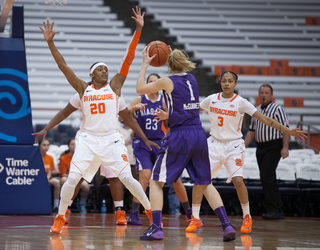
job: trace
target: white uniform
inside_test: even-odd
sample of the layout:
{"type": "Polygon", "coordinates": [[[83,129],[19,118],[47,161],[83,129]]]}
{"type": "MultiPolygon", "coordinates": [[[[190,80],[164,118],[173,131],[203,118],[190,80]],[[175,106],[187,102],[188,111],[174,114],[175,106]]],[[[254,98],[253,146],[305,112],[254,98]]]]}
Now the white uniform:
{"type": "MultiPolygon", "coordinates": [[[[117,177],[115,173],[109,168],[104,164],[102,162],[100,170],[100,174],[106,178],[115,178],[117,177]]],[[[81,101],[78,93],[76,93],[70,100],[69,102],[73,107],[77,109],[81,108],[81,101]]],[[[77,146],[79,136],[81,133],[85,131],[84,125],[85,123],[84,117],[83,117],[80,127],[75,137],[76,144],[77,146]]],[[[120,97],[119,100],[119,111],[121,111],[125,109],[127,107],[125,102],[123,98],[120,97]]],[[[98,160],[97,158],[92,161],[91,165],[95,165],[100,163],[99,158],[98,160]]]]}
{"type": "Polygon", "coordinates": [[[90,182],[101,164],[104,163],[106,167],[112,170],[115,176],[117,176],[122,172],[131,171],[131,169],[128,158],[127,150],[125,146],[123,136],[117,131],[118,115],[120,108],[120,101],[118,96],[114,93],[109,84],[107,84],[97,91],[93,85],[88,86],[81,101],[81,109],[83,114],[84,130],[78,136],[76,149],[71,162],[70,172],[77,172],[81,174],[83,178],[90,182]]]}
{"type": "Polygon", "coordinates": [[[245,146],[242,137],[243,136],[241,130],[244,113],[248,113],[251,117],[257,110],[250,102],[235,93],[232,98],[226,99],[222,97],[222,93],[210,95],[201,102],[200,107],[203,109],[208,109],[209,119],[211,125],[210,136],[207,140],[208,142],[209,154],[211,169],[211,177],[214,178],[224,163],[228,177],[228,184],[234,176],[243,176],[243,167],[245,146]]]}

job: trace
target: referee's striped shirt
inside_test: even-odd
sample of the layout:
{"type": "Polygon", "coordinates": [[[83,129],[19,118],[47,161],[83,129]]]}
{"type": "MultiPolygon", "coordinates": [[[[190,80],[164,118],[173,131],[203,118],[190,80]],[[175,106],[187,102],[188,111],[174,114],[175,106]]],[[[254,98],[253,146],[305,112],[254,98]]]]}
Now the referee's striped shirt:
{"type": "MultiPolygon", "coordinates": [[[[273,128],[266,125],[254,118],[251,118],[251,123],[248,130],[255,131],[255,141],[258,143],[266,142],[274,140],[280,139],[283,137],[283,133],[278,130],[273,128]]],[[[257,110],[266,116],[272,118],[281,124],[282,124],[287,127],[289,127],[289,123],[284,109],[279,105],[275,103],[271,102],[265,106],[262,107],[261,105],[257,107],[257,110]]]]}

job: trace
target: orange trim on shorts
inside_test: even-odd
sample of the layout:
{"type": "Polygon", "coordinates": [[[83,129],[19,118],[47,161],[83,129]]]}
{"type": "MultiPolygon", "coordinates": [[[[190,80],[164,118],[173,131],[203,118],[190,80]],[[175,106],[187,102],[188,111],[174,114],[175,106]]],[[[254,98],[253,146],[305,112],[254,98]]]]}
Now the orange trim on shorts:
{"type": "Polygon", "coordinates": [[[127,165],[119,172],[118,177],[124,169],[130,164],[128,162],[127,165]]]}
{"type": "Polygon", "coordinates": [[[75,163],[72,161],[71,163],[79,170],[82,175],[83,175],[83,174],[79,167],[77,167],[75,163]]]}

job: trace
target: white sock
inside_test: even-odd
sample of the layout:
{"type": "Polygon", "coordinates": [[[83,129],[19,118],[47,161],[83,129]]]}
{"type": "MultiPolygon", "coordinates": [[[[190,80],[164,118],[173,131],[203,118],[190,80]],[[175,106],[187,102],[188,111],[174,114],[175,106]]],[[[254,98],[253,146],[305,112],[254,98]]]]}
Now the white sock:
{"type": "Polygon", "coordinates": [[[59,205],[59,199],[54,199],[54,207],[58,207],[59,205]]]}
{"type": "Polygon", "coordinates": [[[117,207],[123,207],[124,205],[124,201],[122,200],[120,201],[114,201],[114,205],[115,209],[117,207]]]}
{"type": "Polygon", "coordinates": [[[248,213],[249,217],[250,218],[251,218],[250,211],[249,202],[245,204],[241,204],[242,209],[243,213],[243,219],[248,213]]]}
{"type": "Polygon", "coordinates": [[[73,202],[73,200],[70,201],[68,206],[71,206],[73,202]]]}
{"type": "Polygon", "coordinates": [[[200,219],[199,213],[200,213],[201,204],[192,204],[192,214],[194,218],[199,219],[200,219]]]}

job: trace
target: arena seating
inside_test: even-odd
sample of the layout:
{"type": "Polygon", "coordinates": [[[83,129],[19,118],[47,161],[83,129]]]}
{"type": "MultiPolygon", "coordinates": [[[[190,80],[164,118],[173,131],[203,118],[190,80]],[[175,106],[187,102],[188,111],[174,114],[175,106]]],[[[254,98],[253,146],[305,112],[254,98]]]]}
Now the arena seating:
{"type": "MultiPolygon", "coordinates": [[[[128,44],[131,39],[133,32],[130,28],[126,28],[123,21],[117,19],[117,14],[111,12],[110,7],[104,6],[103,0],[94,0],[90,1],[82,0],[75,2],[70,0],[66,6],[54,6],[46,5],[43,0],[27,1],[15,0],[14,5],[24,5],[25,38],[29,85],[31,101],[33,124],[46,124],[58,111],[64,107],[75,93],[74,89],[68,84],[65,78],[54,62],[39,26],[42,26],[42,22],[48,19],[55,22],[54,30],[58,31],[54,39],[57,47],[66,60],[69,65],[75,72],[78,77],[89,82],[89,69],[92,64],[98,61],[103,61],[107,63],[109,67],[109,80],[116,74],[126,50],[128,44]]],[[[136,95],[135,86],[142,60],[141,51],[147,45],[139,42],[136,52],[136,57],[130,69],[129,74],[122,90],[122,94],[128,105],[136,95]]],[[[69,124],[76,128],[79,126],[82,115],[78,110],[62,123],[69,124]]],[[[167,75],[166,67],[150,68],[147,73],[155,72],[161,75],[167,75]]]]}
{"type": "MultiPolygon", "coordinates": [[[[170,36],[177,37],[177,42],[184,44],[187,51],[193,53],[195,59],[202,61],[203,65],[212,68],[213,74],[218,73],[214,71],[217,66],[222,65],[229,66],[228,70],[232,70],[232,65],[245,66],[260,66],[269,67],[271,59],[283,59],[288,61],[288,69],[280,70],[281,76],[261,75],[240,75],[236,89],[241,96],[248,98],[253,104],[260,84],[269,83],[274,87],[274,95],[277,103],[283,104],[284,97],[303,97],[305,104],[302,109],[287,108],[291,128],[295,127],[300,120],[299,113],[310,113],[319,114],[318,107],[320,103],[318,98],[320,91],[320,75],[312,77],[300,76],[285,76],[294,66],[299,73],[301,67],[320,67],[319,46],[320,27],[316,25],[306,25],[306,17],[318,16],[320,5],[315,2],[296,1],[292,2],[274,0],[270,1],[259,0],[237,1],[230,0],[222,1],[217,0],[201,1],[189,1],[179,0],[175,1],[139,0],[140,5],[145,6],[148,13],[153,13],[156,21],[160,21],[162,27],[168,29],[170,36]]],[[[308,122],[320,129],[320,122],[319,118],[312,116],[303,121],[308,122]]]]}

